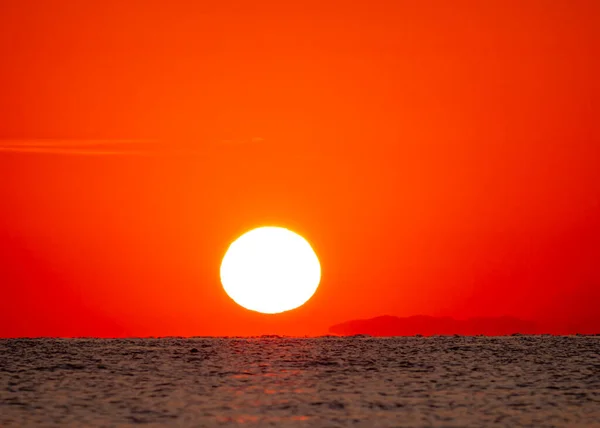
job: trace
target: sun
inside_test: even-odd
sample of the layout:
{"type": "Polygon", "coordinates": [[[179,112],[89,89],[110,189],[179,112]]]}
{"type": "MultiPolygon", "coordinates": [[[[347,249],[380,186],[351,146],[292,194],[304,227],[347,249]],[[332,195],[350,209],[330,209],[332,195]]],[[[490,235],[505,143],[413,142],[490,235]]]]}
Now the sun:
{"type": "Polygon", "coordinates": [[[301,306],[313,296],[320,282],[321,270],[318,258],[311,246],[303,237],[285,228],[277,227],[259,227],[242,235],[230,245],[222,261],[220,271],[221,281],[225,291],[236,303],[247,309],[268,314],[273,314],[291,310],[301,306]]]}

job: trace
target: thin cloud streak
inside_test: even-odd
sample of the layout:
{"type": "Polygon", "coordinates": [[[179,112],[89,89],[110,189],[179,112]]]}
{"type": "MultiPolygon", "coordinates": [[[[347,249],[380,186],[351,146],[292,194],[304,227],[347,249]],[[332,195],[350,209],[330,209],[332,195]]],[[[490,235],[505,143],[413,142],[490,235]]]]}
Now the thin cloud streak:
{"type": "Polygon", "coordinates": [[[111,150],[85,150],[73,148],[35,147],[0,147],[0,152],[9,153],[34,154],[45,154],[68,155],[82,155],[86,156],[107,155],[136,155],[147,156],[155,154],[151,151],[111,150]]]}
{"type": "MultiPolygon", "coordinates": [[[[158,145],[159,141],[146,139],[142,140],[127,139],[119,140],[101,139],[103,140],[64,140],[8,140],[0,141],[0,153],[39,154],[64,155],[71,156],[150,156],[162,154],[172,154],[176,152],[167,147],[158,145]],[[143,145],[155,145],[149,147],[143,145]]],[[[189,154],[188,150],[185,154],[189,154]]]]}
{"type": "Polygon", "coordinates": [[[151,155],[152,151],[138,148],[141,144],[156,143],[156,140],[110,140],[106,139],[90,140],[41,140],[8,140],[0,141],[0,153],[44,154],[66,155],[97,156],[136,155],[151,155]]]}
{"type": "Polygon", "coordinates": [[[157,143],[157,140],[143,139],[105,139],[83,140],[75,140],[59,139],[55,140],[41,139],[37,140],[33,139],[31,140],[4,140],[0,141],[0,147],[70,147],[86,147],[104,145],[135,145],[151,143],[157,143]]]}
{"type": "MultiPolygon", "coordinates": [[[[8,140],[0,141],[0,153],[44,154],[63,155],[98,156],[116,156],[120,155],[127,156],[184,155],[202,155],[204,151],[197,148],[188,148],[179,146],[173,147],[158,140],[142,139],[133,139],[111,140],[107,139],[91,140],[8,140]]],[[[263,142],[263,138],[255,137],[247,140],[222,140],[214,143],[220,145],[257,144],[263,142]]]]}

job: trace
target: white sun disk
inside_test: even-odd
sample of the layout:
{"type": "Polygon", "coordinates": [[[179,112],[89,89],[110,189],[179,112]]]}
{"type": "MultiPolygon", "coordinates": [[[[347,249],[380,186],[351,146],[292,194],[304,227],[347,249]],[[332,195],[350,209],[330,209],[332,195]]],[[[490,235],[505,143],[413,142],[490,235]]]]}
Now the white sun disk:
{"type": "Polygon", "coordinates": [[[309,243],[301,236],[287,229],[279,227],[260,227],[244,234],[231,244],[223,258],[220,271],[221,281],[225,291],[235,302],[247,309],[263,313],[274,314],[294,309],[306,303],[316,291],[320,281],[321,272],[319,260],[309,243]]]}

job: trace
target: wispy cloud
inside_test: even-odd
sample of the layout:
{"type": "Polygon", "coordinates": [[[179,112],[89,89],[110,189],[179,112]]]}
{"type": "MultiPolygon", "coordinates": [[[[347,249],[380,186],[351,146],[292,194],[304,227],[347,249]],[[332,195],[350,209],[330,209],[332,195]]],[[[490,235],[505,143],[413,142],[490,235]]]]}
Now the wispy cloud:
{"type": "Polygon", "coordinates": [[[149,143],[156,143],[156,140],[68,140],[59,139],[55,140],[0,140],[0,152],[11,153],[73,155],[99,156],[104,155],[148,155],[152,152],[143,146],[149,143]]]}
{"type": "Polygon", "coordinates": [[[80,140],[58,139],[30,139],[28,140],[0,140],[0,147],[8,146],[29,147],[83,147],[105,145],[118,145],[122,146],[127,145],[132,145],[156,142],[156,140],[142,139],[98,139],[80,140]]]}
{"type": "MultiPolygon", "coordinates": [[[[93,140],[40,139],[36,140],[0,140],[0,153],[43,154],[75,156],[142,156],[165,155],[199,155],[203,153],[207,145],[189,144],[170,144],[163,141],[146,139],[99,139],[93,140]]],[[[242,145],[263,143],[264,139],[260,137],[254,137],[249,139],[223,140],[212,142],[218,146],[223,145],[242,145]]]]}
{"type": "Polygon", "coordinates": [[[25,147],[21,148],[15,147],[0,147],[0,152],[11,153],[20,153],[43,154],[72,155],[85,155],[89,156],[100,155],[148,155],[152,152],[146,151],[116,150],[86,150],[71,148],[34,147],[25,147]]]}

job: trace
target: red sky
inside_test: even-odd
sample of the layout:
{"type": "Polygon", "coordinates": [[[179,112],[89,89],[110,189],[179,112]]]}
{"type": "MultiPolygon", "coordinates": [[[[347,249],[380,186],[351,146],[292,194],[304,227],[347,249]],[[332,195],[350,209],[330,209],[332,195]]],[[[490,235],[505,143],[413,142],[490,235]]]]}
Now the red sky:
{"type": "Polygon", "coordinates": [[[382,315],[515,316],[581,330],[600,331],[597,303],[600,299],[600,129],[598,119],[600,87],[600,4],[597,0],[293,2],[3,0],[0,11],[0,336],[322,334],[334,323],[382,315]],[[301,309],[277,316],[254,314],[239,307],[224,294],[219,279],[219,263],[229,243],[243,232],[264,224],[287,226],[309,239],[322,261],[323,279],[317,294],[301,309]],[[41,138],[52,150],[22,150],[41,138]],[[99,149],[83,145],[98,139],[110,140],[99,149]]]}

